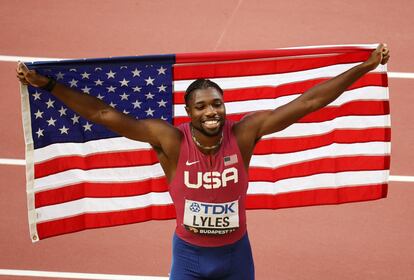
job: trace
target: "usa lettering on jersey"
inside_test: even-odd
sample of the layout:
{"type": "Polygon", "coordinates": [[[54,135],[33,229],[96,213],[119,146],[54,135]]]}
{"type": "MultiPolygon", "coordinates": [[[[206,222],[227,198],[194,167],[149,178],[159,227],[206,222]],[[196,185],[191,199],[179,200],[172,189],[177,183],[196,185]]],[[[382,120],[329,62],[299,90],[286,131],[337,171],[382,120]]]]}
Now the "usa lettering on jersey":
{"type": "Polygon", "coordinates": [[[230,168],[224,169],[222,173],[216,171],[208,172],[202,172],[198,171],[196,174],[196,181],[190,182],[190,171],[184,171],[184,182],[185,186],[189,188],[196,189],[203,187],[206,189],[216,189],[222,187],[226,187],[230,181],[231,182],[238,183],[238,170],[234,166],[230,168]]]}

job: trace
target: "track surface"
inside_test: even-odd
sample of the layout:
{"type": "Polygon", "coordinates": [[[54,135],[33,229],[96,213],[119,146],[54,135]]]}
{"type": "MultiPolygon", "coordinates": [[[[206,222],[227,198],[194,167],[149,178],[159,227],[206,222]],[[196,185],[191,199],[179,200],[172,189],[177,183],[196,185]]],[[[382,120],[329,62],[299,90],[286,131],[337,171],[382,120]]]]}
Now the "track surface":
{"type": "MultiPolygon", "coordinates": [[[[267,0],[191,1],[118,1],[56,1],[13,1],[0,0],[0,55],[73,58],[226,50],[260,49],[295,46],[331,44],[387,42],[393,52],[388,70],[398,72],[414,72],[412,50],[414,34],[412,13],[414,2],[406,0],[386,1],[277,1],[267,0]]],[[[414,274],[414,188],[413,183],[391,182],[387,199],[369,202],[340,205],[248,212],[249,234],[254,252],[257,279],[411,279],[414,274]]],[[[150,222],[111,228],[86,231],[53,238],[32,244],[29,237],[27,222],[24,167],[0,165],[0,269],[11,269],[164,276],[169,275],[171,239],[175,221],[150,222]]],[[[411,107],[414,102],[412,91],[414,80],[392,78],[389,84],[390,89],[393,133],[392,164],[391,174],[414,176],[414,126],[411,107]]],[[[19,90],[14,71],[16,63],[0,62],[0,126],[0,158],[24,159],[24,144],[21,123],[19,90]]],[[[26,277],[0,276],[0,279],[30,279],[26,277]]]]}

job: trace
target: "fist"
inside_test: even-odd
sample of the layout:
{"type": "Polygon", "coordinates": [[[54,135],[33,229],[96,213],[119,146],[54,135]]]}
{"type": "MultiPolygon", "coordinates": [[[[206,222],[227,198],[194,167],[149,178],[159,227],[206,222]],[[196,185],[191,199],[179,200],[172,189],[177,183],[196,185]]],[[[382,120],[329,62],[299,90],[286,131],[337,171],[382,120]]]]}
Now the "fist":
{"type": "Polygon", "coordinates": [[[387,63],[390,57],[390,52],[386,44],[381,43],[378,46],[372,53],[371,55],[365,63],[371,70],[375,69],[379,64],[383,65],[387,63]]]}
{"type": "Polygon", "coordinates": [[[36,87],[40,87],[44,86],[49,82],[48,78],[42,75],[38,74],[33,70],[29,70],[25,64],[21,62],[18,62],[17,69],[16,68],[17,76],[17,77],[22,84],[26,85],[30,85],[36,87]]]}

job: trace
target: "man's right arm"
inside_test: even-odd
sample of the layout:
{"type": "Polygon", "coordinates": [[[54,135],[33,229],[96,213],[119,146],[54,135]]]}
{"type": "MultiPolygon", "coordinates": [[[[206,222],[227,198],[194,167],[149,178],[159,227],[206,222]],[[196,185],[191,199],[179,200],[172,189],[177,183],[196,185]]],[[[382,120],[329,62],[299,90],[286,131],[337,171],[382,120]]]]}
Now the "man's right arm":
{"type": "MultiPolygon", "coordinates": [[[[153,146],[159,148],[168,154],[170,149],[169,144],[163,140],[168,139],[172,142],[177,142],[173,139],[180,140],[180,134],[177,129],[165,121],[156,119],[138,120],[116,110],[99,99],[84,93],[72,89],[62,84],[57,83],[51,92],[58,99],[71,109],[76,112],[81,116],[95,123],[100,124],[117,133],[128,138],[149,143],[153,146]]],[[[48,83],[49,79],[46,77],[38,74],[33,70],[29,70],[25,64],[19,63],[17,69],[18,78],[24,84],[29,84],[35,87],[42,87],[48,83]]]]}

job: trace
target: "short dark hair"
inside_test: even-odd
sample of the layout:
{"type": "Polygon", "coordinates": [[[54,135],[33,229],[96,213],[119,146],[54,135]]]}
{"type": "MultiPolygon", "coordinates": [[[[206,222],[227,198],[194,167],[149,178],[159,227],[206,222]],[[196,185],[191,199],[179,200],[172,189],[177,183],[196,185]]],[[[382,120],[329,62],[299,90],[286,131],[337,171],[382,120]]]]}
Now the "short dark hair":
{"type": "Polygon", "coordinates": [[[217,89],[223,97],[223,93],[224,93],[220,86],[214,82],[208,79],[198,79],[196,80],[190,84],[186,90],[184,97],[186,106],[187,106],[192,94],[195,90],[202,89],[206,89],[211,87],[217,89]]]}

